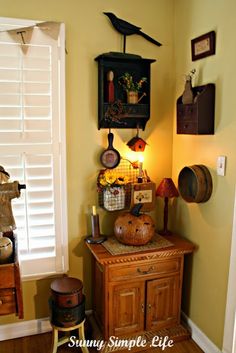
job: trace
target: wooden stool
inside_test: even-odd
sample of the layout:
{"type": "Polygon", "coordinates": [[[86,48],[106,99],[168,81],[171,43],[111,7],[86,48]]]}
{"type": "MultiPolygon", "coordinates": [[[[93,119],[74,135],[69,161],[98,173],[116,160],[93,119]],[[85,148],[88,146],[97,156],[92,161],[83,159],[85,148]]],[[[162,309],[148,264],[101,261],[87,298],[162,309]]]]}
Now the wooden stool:
{"type": "MultiPolygon", "coordinates": [[[[57,348],[65,343],[69,342],[70,338],[69,336],[60,338],[59,340],[58,335],[58,331],[66,332],[78,329],[79,337],[79,339],[85,341],[84,326],[85,319],[82,322],[72,327],[59,327],[52,324],[53,333],[52,348],[51,353],[55,353],[57,352],[57,348]]],[[[82,352],[85,353],[90,353],[86,345],[85,347],[81,347],[82,352]]]]}

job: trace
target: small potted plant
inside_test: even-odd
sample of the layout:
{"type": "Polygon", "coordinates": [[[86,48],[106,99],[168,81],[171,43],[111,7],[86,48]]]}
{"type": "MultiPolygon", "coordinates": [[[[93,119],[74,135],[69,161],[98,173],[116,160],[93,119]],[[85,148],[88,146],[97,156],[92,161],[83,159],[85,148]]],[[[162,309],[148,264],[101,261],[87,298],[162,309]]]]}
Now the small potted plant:
{"type": "Polygon", "coordinates": [[[98,176],[98,180],[97,184],[98,188],[98,192],[103,192],[103,206],[106,210],[111,211],[120,210],[125,208],[125,191],[124,187],[130,182],[127,176],[120,173],[113,169],[104,169],[106,170],[101,170],[98,176]]]}
{"type": "Polygon", "coordinates": [[[130,73],[126,72],[121,76],[119,80],[119,83],[126,92],[127,94],[127,103],[132,104],[137,104],[146,94],[147,93],[143,93],[140,98],[138,98],[138,94],[141,90],[143,86],[144,82],[147,82],[147,78],[145,77],[140,78],[140,80],[136,81],[134,81],[133,77],[130,73]]]}

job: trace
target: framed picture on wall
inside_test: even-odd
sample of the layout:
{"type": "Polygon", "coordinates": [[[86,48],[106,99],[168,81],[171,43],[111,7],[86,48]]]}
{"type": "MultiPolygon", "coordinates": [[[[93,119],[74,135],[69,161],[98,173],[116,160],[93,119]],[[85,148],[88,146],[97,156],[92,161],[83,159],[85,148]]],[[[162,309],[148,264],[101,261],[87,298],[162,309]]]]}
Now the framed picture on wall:
{"type": "Polygon", "coordinates": [[[215,31],[211,31],[211,32],[205,34],[191,40],[191,45],[192,61],[194,61],[215,54],[215,31]]]}

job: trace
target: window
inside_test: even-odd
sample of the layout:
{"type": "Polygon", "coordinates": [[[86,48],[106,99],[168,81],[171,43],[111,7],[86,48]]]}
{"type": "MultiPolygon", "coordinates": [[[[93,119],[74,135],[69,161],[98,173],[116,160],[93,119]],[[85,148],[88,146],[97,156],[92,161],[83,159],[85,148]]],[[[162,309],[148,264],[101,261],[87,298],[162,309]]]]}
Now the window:
{"type": "Polygon", "coordinates": [[[64,55],[65,51],[64,38],[64,25],[52,22],[39,23],[14,19],[0,18],[0,163],[10,175],[11,181],[16,180],[26,185],[26,190],[22,190],[20,198],[12,201],[13,212],[17,228],[16,230],[21,266],[21,270],[23,277],[48,274],[58,272],[64,272],[68,270],[67,243],[67,222],[65,144],[64,69],[64,55]]]}

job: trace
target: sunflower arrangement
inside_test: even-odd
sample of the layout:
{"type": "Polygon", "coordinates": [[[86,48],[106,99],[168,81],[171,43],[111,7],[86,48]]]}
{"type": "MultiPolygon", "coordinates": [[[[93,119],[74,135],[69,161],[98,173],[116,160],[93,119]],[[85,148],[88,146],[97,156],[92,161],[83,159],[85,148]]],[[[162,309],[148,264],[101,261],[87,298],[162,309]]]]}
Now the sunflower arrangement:
{"type": "Polygon", "coordinates": [[[117,170],[106,169],[101,171],[100,172],[98,176],[98,184],[97,182],[98,187],[98,191],[101,191],[106,188],[113,187],[118,187],[127,185],[130,181],[128,177],[129,176],[123,175],[123,174],[116,171],[117,170]]]}
{"type": "Polygon", "coordinates": [[[145,81],[146,82],[147,82],[147,78],[146,77],[142,77],[139,81],[134,81],[133,77],[130,73],[126,72],[125,74],[120,77],[119,82],[119,83],[126,92],[132,92],[130,91],[138,92],[140,91],[145,81]]]}

